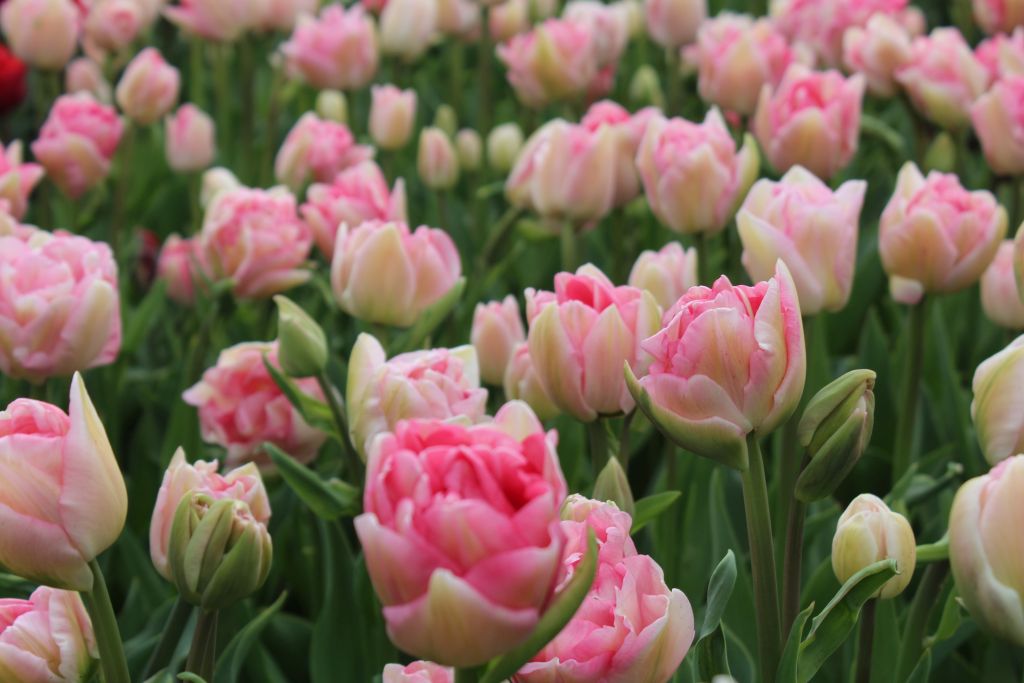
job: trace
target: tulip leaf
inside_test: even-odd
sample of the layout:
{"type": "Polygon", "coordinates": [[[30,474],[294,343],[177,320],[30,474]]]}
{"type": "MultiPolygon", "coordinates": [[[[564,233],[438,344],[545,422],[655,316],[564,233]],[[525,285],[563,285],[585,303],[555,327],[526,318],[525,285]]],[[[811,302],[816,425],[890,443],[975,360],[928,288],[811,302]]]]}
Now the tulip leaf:
{"type": "Polygon", "coordinates": [[[813,620],[810,631],[800,647],[798,678],[800,683],[811,681],[825,661],[845,642],[857,624],[861,607],[867,600],[872,598],[889,579],[898,574],[896,561],[888,559],[869,565],[852,576],[840,589],[833,598],[813,620]]]}
{"type": "Polygon", "coordinates": [[[589,530],[586,555],[576,568],[573,576],[568,583],[555,597],[539,621],[537,626],[525,642],[491,663],[480,679],[480,683],[499,683],[511,678],[521,667],[527,663],[551,641],[556,637],[571,620],[588,594],[595,578],[597,566],[598,547],[594,530],[589,530]]]}
{"type": "Polygon", "coordinates": [[[396,349],[393,353],[412,351],[420,348],[425,340],[427,340],[437,327],[448,317],[460,300],[466,286],[466,277],[460,277],[451,289],[435,303],[425,310],[406,334],[405,339],[399,342],[396,349]]]}
{"type": "Polygon", "coordinates": [[[123,339],[120,353],[127,355],[138,349],[140,344],[152,327],[153,323],[158,319],[166,301],[166,280],[157,280],[146,295],[138,305],[128,311],[125,320],[123,339]]]}
{"type": "Polygon", "coordinates": [[[216,669],[212,683],[235,683],[241,680],[241,673],[250,651],[264,629],[278,611],[282,608],[287,597],[287,592],[282,592],[275,602],[263,610],[234,636],[219,657],[216,669]]]}
{"type": "Polygon", "coordinates": [[[266,442],[264,448],[277,468],[280,475],[301,500],[320,518],[327,521],[332,521],[344,516],[352,516],[359,511],[360,490],[335,478],[325,482],[314,471],[297,461],[272,443],[266,442]]]}
{"type": "Polygon", "coordinates": [[[189,672],[184,672],[177,675],[178,680],[185,681],[189,683],[208,683],[202,677],[196,674],[189,672]]]}
{"type": "Polygon", "coordinates": [[[737,571],[734,553],[728,550],[713,572],[709,581],[707,596],[707,605],[704,618],[695,647],[696,651],[698,671],[701,680],[709,680],[716,675],[730,673],[725,635],[722,626],[722,617],[735,586],[737,571]]]}
{"type": "Polygon", "coordinates": [[[959,628],[963,620],[963,611],[955,585],[950,592],[945,603],[938,627],[935,633],[925,639],[924,645],[927,650],[940,642],[951,638],[959,628]]]}
{"type": "Polygon", "coordinates": [[[631,530],[631,534],[635,534],[663,513],[677,501],[681,495],[680,491],[671,490],[663,492],[646,497],[636,501],[631,530]]]}
{"type": "Polygon", "coordinates": [[[798,668],[800,652],[800,645],[803,638],[804,626],[815,608],[813,603],[798,615],[792,626],[783,651],[776,678],[777,683],[798,683],[798,668]]]}
{"type": "Polygon", "coordinates": [[[338,432],[329,407],[323,402],[303,392],[295,382],[276,367],[264,356],[263,361],[264,365],[275,382],[296,410],[309,425],[326,433],[337,441],[341,441],[342,436],[338,432]]]}
{"type": "Polygon", "coordinates": [[[904,683],[927,683],[930,679],[930,672],[932,660],[932,655],[930,650],[925,650],[912,671],[904,683]]]}

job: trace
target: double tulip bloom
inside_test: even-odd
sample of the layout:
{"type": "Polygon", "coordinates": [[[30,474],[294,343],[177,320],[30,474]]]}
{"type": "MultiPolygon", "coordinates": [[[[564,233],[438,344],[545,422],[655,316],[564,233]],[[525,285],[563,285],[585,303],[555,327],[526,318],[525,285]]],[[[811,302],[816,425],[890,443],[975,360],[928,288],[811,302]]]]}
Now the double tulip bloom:
{"type": "Polygon", "coordinates": [[[128,118],[139,124],[145,125],[153,123],[168,113],[178,100],[180,85],[180,72],[166,61],[156,48],[149,47],[141,51],[127,66],[116,88],[115,98],[119,106],[128,118]]]}
{"type": "Polygon", "coordinates": [[[693,41],[708,14],[707,0],[645,0],[644,5],[647,31],[654,41],[669,50],[674,50],[693,41]]]}
{"type": "Polygon", "coordinates": [[[96,668],[99,652],[90,620],[80,597],[73,592],[39,586],[28,599],[0,598],[0,678],[11,683],[76,683],[90,680],[96,668]]]}
{"type": "Polygon", "coordinates": [[[357,90],[366,87],[376,74],[379,60],[376,31],[373,21],[360,6],[354,6],[347,10],[339,5],[326,5],[315,18],[307,13],[299,16],[293,35],[281,48],[287,71],[294,77],[300,77],[313,87],[323,89],[357,90]]]}
{"type": "Polygon", "coordinates": [[[379,25],[380,29],[380,47],[383,54],[395,56],[407,61],[414,61],[425,53],[437,36],[438,30],[438,0],[427,2],[420,0],[389,0],[380,15],[379,25]]]}
{"type": "Polygon", "coordinates": [[[382,678],[382,683],[454,683],[454,671],[450,668],[441,666],[431,662],[417,661],[405,666],[398,664],[389,664],[385,666],[382,678]]]}
{"type": "Polygon", "coordinates": [[[884,14],[876,14],[870,19],[865,27],[852,27],[843,35],[843,63],[850,72],[862,74],[866,80],[868,90],[876,96],[890,97],[896,94],[898,85],[895,79],[895,73],[911,59],[912,36],[909,30],[894,17],[884,14]]]}
{"type": "Polygon", "coordinates": [[[309,180],[324,183],[332,181],[339,172],[372,158],[374,152],[371,148],[357,144],[352,133],[345,124],[321,119],[313,112],[308,112],[301,117],[285,138],[275,160],[275,174],[278,180],[297,191],[309,180]]]}
{"type": "Polygon", "coordinates": [[[172,234],[166,239],[159,252],[157,263],[157,278],[165,283],[167,295],[173,300],[183,305],[191,305],[195,300],[197,287],[201,287],[208,270],[203,261],[203,253],[196,237],[183,238],[176,234],[172,234]]]}
{"type": "Polygon", "coordinates": [[[389,637],[402,651],[444,665],[463,667],[477,666],[521,644],[536,626],[553,593],[561,566],[564,537],[559,521],[559,509],[566,494],[566,484],[559,466],[555,432],[545,434],[538,420],[524,404],[513,402],[500,409],[491,424],[468,427],[431,420],[408,420],[375,441],[369,456],[363,512],[354,523],[364,551],[367,569],[382,604],[389,637]]]}
{"type": "Polygon", "coordinates": [[[163,9],[164,16],[188,34],[208,40],[220,42],[232,42],[237,40],[247,31],[257,26],[263,18],[267,5],[267,0],[179,0],[178,4],[163,9]]]}
{"type": "Polygon", "coordinates": [[[539,108],[552,102],[575,99],[586,94],[598,75],[598,65],[595,50],[595,37],[587,25],[562,19],[549,19],[527,33],[517,35],[498,48],[498,57],[507,67],[507,77],[519,100],[530,107],[539,108]]]}
{"type": "Polygon", "coordinates": [[[20,141],[13,141],[5,147],[0,142],[0,201],[7,202],[7,212],[16,219],[20,219],[27,209],[29,196],[44,175],[43,169],[39,164],[23,162],[22,146],[20,141]]]}
{"type": "Polygon", "coordinates": [[[592,105],[581,121],[581,126],[593,133],[604,127],[610,128],[615,140],[615,185],[613,207],[622,206],[637,197],[640,191],[640,178],[635,162],[638,149],[650,122],[660,116],[660,112],[652,106],[631,114],[620,105],[610,100],[603,100],[592,105]]]}
{"type": "Polygon", "coordinates": [[[1024,4],[1018,0],[972,0],[974,18],[979,26],[988,33],[1008,32],[1024,24],[1024,4]]]}
{"type": "Polygon", "coordinates": [[[882,214],[879,229],[879,247],[883,265],[890,278],[890,291],[898,302],[914,304],[926,293],[945,293],[958,291],[976,282],[991,262],[1007,230],[1007,213],[988,191],[966,191],[955,175],[931,172],[926,178],[911,161],[900,170],[895,192],[882,214]]]}
{"type": "Polygon", "coordinates": [[[31,66],[47,70],[59,70],[65,66],[76,50],[79,32],[79,12],[73,0],[8,0],[0,10],[0,27],[14,54],[31,66]]]}
{"type": "Polygon", "coordinates": [[[978,43],[974,52],[976,58],[985,68],[989,74],[990,80],[994,83],[1003,78],[1024,75],[1024,27],[1019,27],[1010,34],[997,34],[978,43]]]}
{"type": "Polygon", "coordinates": [[[1024,302],[1022,302],[1014,270],[1014,258],[1015,254],[1014,243],[1005,239],[1000,245],[995,257],[982,276],[980,285],[982,307],[987,317],[996,324],[1009,329],[1024,330],[1024,302]]]}
{"type": "Polygon", "coordinates": [[[670,242],[658,251],[647,250],[641,253],[631,270],[628,281],[630,286],[650,292],[662,309],[667,309],[692,287],[698,285],[698,257],[696,248],[685,249],[677,242],[670,242]]]}
{"type": "Polygon", "coordinates": [[[107,53],[117,54],[129,46],[136,39],[143,28],[146,17],[141,3],[134,0],[98,0],[88,8],[83,25],[82,43],[85,52],[101,61],[107,53]]]}
{"type": "Polygon", "coordinates": [[[1002,175],[1024,175],[1024,76],[1011,76],[998,81],[990,90],[975,101],[970,110],[971,119],[987,161],[993,172],[1002,175]]]}
{"type": "Polygon", "coordinates": [[[974,375],[972,386],[974,397],[971,407],[971,413],[982,452],[989,463],[993,465],[1024,451],[1024,418],[1022,414],[1019,388],[1024,380],[1024,337],[1018,337],[1004,349],[980,364],[974,375]]]}

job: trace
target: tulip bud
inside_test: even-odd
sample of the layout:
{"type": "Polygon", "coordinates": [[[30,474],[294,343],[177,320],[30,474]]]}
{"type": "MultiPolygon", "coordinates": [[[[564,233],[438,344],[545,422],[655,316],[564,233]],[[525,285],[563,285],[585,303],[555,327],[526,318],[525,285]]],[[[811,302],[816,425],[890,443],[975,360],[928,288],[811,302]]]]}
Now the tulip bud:
{"type": "Polygon", "coordinates": [[[635,502],[626,473],[616,457],[611,457],[596,479],[594,490],[593,499],[600,501],[609,501],[614,503],[621,509],[632,517],[635,512],[635,502]]]}
{"type": "Polygon", "coordinates": [[[317,115],[322,119],[344,124],[348,124],[348,107],[347,100],[343,92],[336,90],[323,90],[318,94],[315,107],[317,115]]]}
{"type": "Polygon", "coordinates": [[[455,138],[455,142],[460,168],[466,171],[475,171],[479,169],[481,164],[483,143],[479,133],[472,129],[462,129],[457,134],[455,138]]]}
{"type": "Polygon", "coordinates": [[[870,440],[873,425],[874,405],[873,389],[876,373],[870,370],[854,370],[837,379],[818,392],[810,401],[798,426],[798,437],[810,460],[796,483],[796,496],[805,503],[821,499],[832,494],[856,464],[870,440]]]}
{"type": "Polygon", "coordinates": [[[58,70],[64,67],[73,55],[77,46],[79,17],[75,3],[70,0],[10,0],[0,10],[0,27],[13,53],[23,61],[36,68],[50,70],[58,70]]]}
{"type": "Polygon", "coordinates": [[[458,127],[458,116],[455,110],[449,105],[441,104],[435,113],[434,122],[434,126],[442,130],[448,137],[454,137],[458,127]]]}
{"type": "Polygon", "coordinates": [[[896,560],[898,574],[886,582],[873,597],[887,599],[899,595],[910,584],[916,563],[916,544],[912,528],[905,517],[890,510],[884,501],[871,494],[862,494],[854,499],[839,519],[832,546],[832,566],[838,580],[843,584],[859,571],[877,562],[887,559],[896,560]]]}
{"type": "Polygon", "coordinates": [[[300,307],[283,295],[275,295],[274,300],[278,307],[278,332],[279,350],[278,357],[282,370],[290,377],[301,378],[319,375],[327,365],[327,342],[325,334],[321,327],[300,307]]]}
{"type": "Polygon", "coordinates": [[[487,137],[487,157],[490,167],[500,173],[507,173],[514,165],[524,143],[524,136],[522,130],[517,123],[511,122],[495,126],[487,137]]]}
{"type": "Polygon", "coordinates": [[[665,97],[657,71],[654,67],[648,64],[644,64],[637,69],[629,84],[629,100],[638,107],[651,106],[663,108],[665,103],[665,97]]]}
{"type": "Polygon", "coordinates": [[[271,539],[264,524],[256,520],[246,503],[228,498],[216,500],[207,493],[194,492],[182,498],[175,515],[169,545],[169,563],[174,584],[185,601],[208,610],[225,608],[251,595],[262,586],[269,572],[272,558],[271,539]]]}
{"type": "Polygon", "coordinates": [[[437,3],[433,1],[425,2],[421,0],[390,0],[381,14],[379,24],[381,54],[397,56],[407,61],[415,60],[427,50],[434,38],[437,30],[437,3]]]}
{"type": "Polygon", "coordinates": [[[166,114],[178,99],[180,87],[180,75],[178,70],[166,62],[158,50],[154,48],[145,48],[128,65],[117,86],[115,93],[116,101],[127,116],[136,122],[143,125],[152,123],[166,114]]]}
{"type": "Polygon", "coordinates": [[[203,170],[211,164],[216,153],[215,126],[211,117],[193,104],[185,104],[166,120],[165,143],[166,158],[171,169],[181,172],[193,172],[203,170]]]}
{"type": "Polygon", "coordinates": [[[417,102],[417,96],[414,90],[400,90],[391,84],[371,88],[371,104],[369,117],[369,130],[371,138],[378,147],[385,150],[395,150],[405,146],[409,142],[414,124],[417,102]]]}
{"type": "Polygon", "coordinates": [[[427,187],[434,190],[448,190],[454,187],[458,180],[459,168],[455,150],[449,137],[443,130],[435,127],[427,127],[421,133],[419,143],[417,166],[420,177],[427,187]]]}

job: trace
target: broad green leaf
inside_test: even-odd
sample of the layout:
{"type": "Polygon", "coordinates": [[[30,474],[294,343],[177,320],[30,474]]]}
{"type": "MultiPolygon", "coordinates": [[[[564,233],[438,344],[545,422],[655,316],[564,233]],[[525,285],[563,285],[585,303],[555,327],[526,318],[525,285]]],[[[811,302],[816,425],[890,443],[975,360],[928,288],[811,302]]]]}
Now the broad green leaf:
{"type": "Polygon", "coordinates": [[[804,628],[815,607],[813,603],[798,615],[792,626],[782,654],[776,679],[777,683],[798,683],[798,667],[804,628]]]}
{"type": "Polygon", "coordinates": [[[708,681],[721,674],[730,675],[731,671],[728,662],[728,651],[726,639],[723,629],[719,627],[713,630],[709,635],[700,639],[694,647],[699,680],[708,681]]]}
{"type": "Polygon", "coordinates": [[[344,530],[337,524],[320,523],[320,534],[323,556],[323,597],[314,627],[310,652],[311,683],[330,683],[337,679],[338,645],[355,635],[350,632],[354,621],[349,598],[351,587],[351,570],[347,567],[340,567],[342,563],[352,563],[344,547],[344,530]]]}
{"type": "Polygon", "coordinates": [[[955,585],[950,591],[944,606],[938,627],[935,633],[925,639],[925,647],[927,651],[938,643],[953,637],[963,621],[963,612],[955,585]]]}
{"type": "Polygon", "coordinates": [[[652,495],[636,501],[632,525],[631,534],[635,534],[660,515],[676,502],[681,495],[681,492],[672,490],[652,495]]]}
{"type": "Polygon", "coordinates": [[[274,603],[264,609],[251,621],[234,636],[219,657],[214,676],[213,683],[239,683],[242,669],[251,649],[258,639],[261,633],[274,615],[282,608],[287,597],[287,592],[283,592],[274,603]]]}
{"type": "Polygon", "coordinates": [[[196,674],[189,672],[184,672],[177,675],[178,680],[185,681],[189,683],[207,683],[203,678],[196,674]]]}
{"type": "Polygon", "coordinates": [[[299,462],[270,442],[265,442],[264,448],[277,468],[281,476],[303,502],[320,518],[329,521],[334,520],[346,515],[351,516],[359,512],[360,490],[335,478],[326,482],[312,470],[299,462]]]}
{"type": "Polygon", "coordinates": [[[727,645],[721,623],[721,619],[735,586],[737,571],[735,557],[732,550],[728,550],[713,572],[709,582],[707,594],[707,605],[704,619],[695,648],[699,675],[702,680],[710,680],[715,674],[729,674],[727,645]]]}
{"type": "Polygon", "coordinates": [[[907,678],[905,683],[929,683],[932,659],[931,650],[925,650],[909,677],[907,678]]]}
{"type": "Polygon", "coordinates": [[[125,320],[124,332],[121,352],[128,355],[138,349],[140,344],[161,312],[167,300],[165,292],[167,283],[163,280],[157,280],[146,295],[138,305],[127,310],[124,316],[125,320]]]}
{"type": "Polygon", "coordinates": [[[293,380],[285,375],[278,369],[264,356],[263,361],[264,365],[277,385],[308,424],[328,434],[337,441],[341,439],[329,407],[323,402],[303,392],[293,380]]]}

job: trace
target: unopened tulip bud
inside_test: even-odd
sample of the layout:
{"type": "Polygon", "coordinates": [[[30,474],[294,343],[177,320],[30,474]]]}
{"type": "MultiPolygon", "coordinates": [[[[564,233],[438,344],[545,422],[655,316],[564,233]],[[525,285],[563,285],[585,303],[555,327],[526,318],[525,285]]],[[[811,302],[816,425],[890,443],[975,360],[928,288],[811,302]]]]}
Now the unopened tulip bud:
{"type": "Polygon", "coordinates": [[[251,595],[263,585],[269,572],[272,558],[272,543],[265,525],[256,519],[245,502],[228,498],[216,499],[206,493],[194,492],[183,497],[176,511],[169,544],[169,563],[173,582],[184,601],[207,610],[226,608],[251,595]]]}
{"type": "Polygon", "coordinates": [[[203,170],[211,164],[216,153],[215,126],[211,117],[196,106],[189,103],[182,106],[166,120],[165,140],[167,164],[174,170],[181,172],[193,172],[203,170]]]}
{"type": "Polygon", "coordinates": [[[207,207],[213,200],[218,195],[222,192],[239,188],[241,184],[233,173],[229,170],[223,167],[216,167],[208,170],[202,175],[200,194],[200,203],[203,208],[207,207]]]}
{"type": "Polygon", "coordinates": [[[520,316],[518,303],[514,296],[509,295],[503,300],[477,304],[474,314],[470,340],[477,352],[481,376],[484,382],[493,385],[500,385],[517,346],[525,341],[526,335],[520,316]]]}
{"type": "Polygon", "coordinates": [[[832,546],[832,566],[839,583],[844,583],[859,571],[877,562],[888,559],[896,560],[898,574],[887,581],[873,597],[885,599],[897,596],[908,586],[912,578],[916,562],[916,543],[912,528],[904,516],[890,510],[883,500],[871,494],[862,494],[851,502],[839,519],[832,546]]]}
{"type": "Polygon", "coordinates": [[[927,149],[923,161],[923,165],[926,172],[935,171],[946,173],[951,173],[955,171],[957,150],[955,142],[948,132],[941,132],[934,139],[927,149]]]}
{"type": "Polygon", "coordinates": [[[854,370],[837,379],[818,392],[810,401],[798,426],[799,441],[811,460],[796,482],[796,496],[805,503],[821,499],[832,494],[853,468],[863,453],[870,439],[873,427],[874,405],[873,388],[876,376],[872,370],[854,370]]]}
{"type": "Polygon", "coordinates": [[[282,369],[288,376],[297,378],[310,377],[320,374],[326,366],[328,353],[326,336],[322,328],[300,307],[283,295],[275,295],[274,300],[278,308],[278,336],[279,346],[278,359],[282,369]]]}
{"type": "Polygon", "coordinates": [[[177,101],[180,88],[180,75],[178,70],[166,62],[158,50],[154,48],[147,48],[142,51],[129,63],[116,88],[115,97],[118,104],[126,115],[136,122],[143,125],[152,123],[165,115],[177,101]]]}
{"type": "Polygon", "coordinates": [[[622,510],[626,512],[632,517],[635,512],[635,502],[626,473],[616,457],[611,457],[598,476],[595,483],[593,499],[600,501],[609,501],[614,503],[622,510]]]}
{"type": "Polygon", "coordinates": [[[9,0],[0,11],[0,24],[4,36],[14,54],[23,61],[36,68],[50,70],[58,70],[64,67],[73,55],[77,46],[80,20],[77,7],[72,0],[9,0]]]}
{"type": "Polygon", "coordinates": [[[458,128],[458,116],[455,110],[449,105],[443,104],[438,107],[434,117],[434,127],[438,128],[450,137],[454,137],[458,128]]]}
{"type": "Polygon", "coordinates": [[[455,144],[458,156],[460,168],[466,171],[474,171],[479,170],[482,161],[483,149],[483,142],[479,133],[472,129],[462,129],[457,134],[455,138],[455,144]]]}
{"type": "Polygon", "coordinates": [[[657,71],[653,66],[646,64],[638,68],[630,82],[629,89],[629,100],[638,107],[651,106],[663,108],[665,103],[665,97],[657,71]]]}
{"type": "Polygon", "coordinates": [[[322,119],[344,124],[348,124],[348,107],[347,100],[343,92],[336,90],[323,90],[317,96],[315,109],[318,116],[322,119]]]}
{"type": "Polygon", "coordinates": [[[426,2],[422,0],[389,0],[379,19],[380,41],[381,54],[397,56],[407,61],[416,60],[428,49],[437,32],[438,11],[437,4],[434,0],[426,2]]]}
{"type": "Polygon", "coordinates": [[[981,278],[981,297],[982,307],[987,317],[996,324],[1009,329],[1024,330],[1024,304],[1021,300],[1018,284],[1014,271],[1015,246],[1012,240],[1004,240],[1000,246],[995,258],[981,278]]]}
{"type": "Polygon", "coordinates": [[[517,123],[511,122],[495,126],[487,137],[487,157],[489,166],[498,173],[507,173],[514,165],[524,143],[524,136],[522,130],[517,123]]]}
{"type": "Polygon", "coordinates": [[[385,150],[394,150],[404,147],[410,140],[415,119],[417,98],[415,90],[400,90],[392,85],[384,85],[371,88],[371,100],[369,130],[371,138],[378,147],[385,150]]]}
{"type": "Polygon", "coordinates": [[[428,127],[421,132],[419,144],[417,166],[421,179],[428,188],[435,190],[448,190],[454,187],[458,180],[459,168],[455,150],[449,137],[443,130],[433,127],[428,127]]]}

